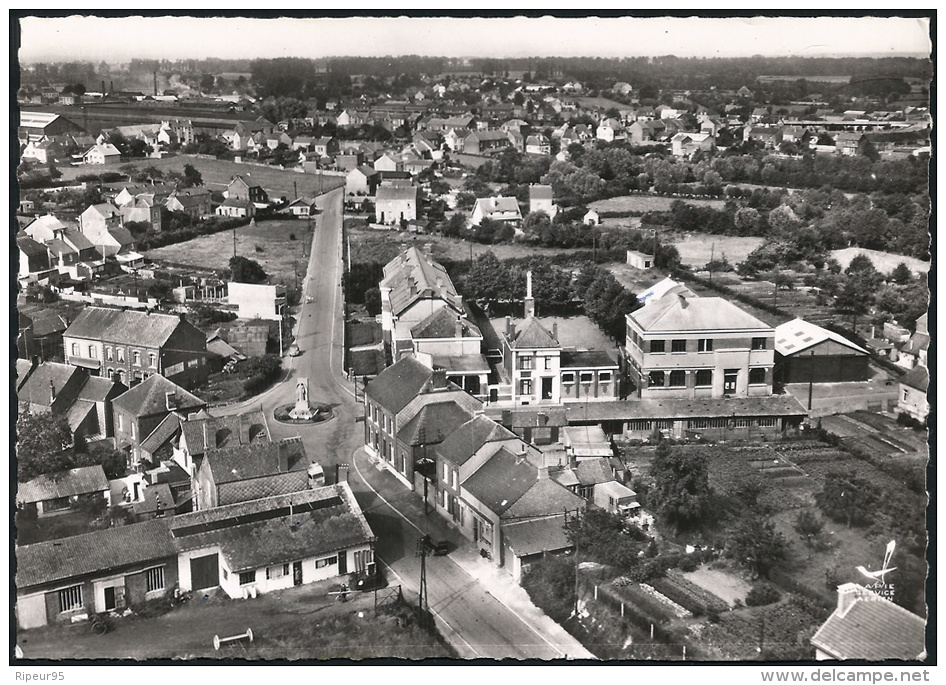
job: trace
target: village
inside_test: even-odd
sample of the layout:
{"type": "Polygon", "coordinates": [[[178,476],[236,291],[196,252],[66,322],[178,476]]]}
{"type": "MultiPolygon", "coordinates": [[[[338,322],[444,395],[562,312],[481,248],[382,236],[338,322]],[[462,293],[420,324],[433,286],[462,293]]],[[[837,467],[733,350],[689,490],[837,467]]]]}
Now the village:
{"type": "Polygon", "coordinates": [[[655,63],[597,71],[567,60],[427,60],[390,75],[384,62],[256,61],[249,67],[213,73],[164,62],[123,70],[90,65],[84,84],[46,64],[22,68],[18,97],[17,353],[16,646],[28,658],[470,658],[741,661],[922,660],[927,656],[927,471],[931,333],[928,324],[930,111],[928,61],[892,65],[867,87],[856,76],[888,65],[847,59],[809,73],[760,71],[716,83],[655,63]],[[374,642],[348,650],[301,617],[309,605],[342,634],[373,615],[374,642]],[[218,624],[235,620],[252,628],[221,646],[218,624]]]}

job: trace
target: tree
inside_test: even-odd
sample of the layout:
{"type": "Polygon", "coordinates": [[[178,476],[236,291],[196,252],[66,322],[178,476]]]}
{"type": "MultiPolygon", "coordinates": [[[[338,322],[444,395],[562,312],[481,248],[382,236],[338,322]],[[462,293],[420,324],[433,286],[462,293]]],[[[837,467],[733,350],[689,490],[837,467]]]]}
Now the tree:
{"type": "Polygon", "coordinates": [[[909,284],[913,279],[913,274],[904,262],[900,262],[893,270],[887,280],[900,285],[909,284]]]}
{"type": "Polygon", "coordinates": [[[64,417],[47,412],[34,414],[24,413],[18,418],[16,427],[17,433],[16,455],[17,459],[17,477],[20,482],[24,482],[42,474],[61,471],[72,467],[72,457],[64,451],[73,443],[72,433],[64,417]]]}
{"type": "Polygon", "coordinates": [[[878,496],[873,486],[867,481],[850,473],[832,472],[826,475],[822,491],[814,498],[826,516],[838,521],[845,521],[848,526],[867,524],[871,522],[879,501],[878,496]]]}
{"type": "Polygon", "coordinates": [[[184,182],[187,187],[203,186],[201,173],[191,164],[185,164],[183,170],[184,182]]]}
{"type": "Polygon", "coordinates": [[[368,314],[374,316],[381,313],[381,298],[380,289],[376,287],[365,290],[364,301],[365,308],[368,314]]]}
{"type": "Polygon", "coordinates": [[[712,497],[709,485],[707,461],[703,455],[684,455],[673,451],[668,442],[662,441],[657,445],[651,470],[651,475],[655,482],[654,487],[649,494],[651,505],[678,532],[691,528],[699,523],[709,508],[712,497]]]}
{"type": "Polygon", "coordinates": [[[199,87],[201,91],[208,92],[213,90],[215,82],[215,77],[211,74],[203,74],[200,79],[199,83],[199,87]]]}
{"type": "Polygon", "coordinates": [[[581,559],[594,561],[605,565],[614,566],[626,571],[638,565],[642,552],[648,548],[651,539],[637,528],[629,528],[621,517],[599,508],[589,508],[576,517],[570,517],[565,529],[569,540],[576,548],[581,559]]]}
{"type": "Polygon", "coordinates": [[[122,154],[127,154],[129,157],[142,158],[147,156],[150,151],[150,147],[143,139],[135,138],[128,143],[126,151],[122,154]]]}
{"type": "Polygon", "coordinates": [[[264,283],[268,278],[268,276],[259,263],[253,260],[240,256],[233,256],[229,262],[230,280],[237,282],[252,283],[264,283]]]}
{"type": "Polygon", "coordinates": [[[726,555],[746,567],[758,577],[768,577],[770,571],[787,557],[789,544],[782,534],[776,531],[773,522],[765,520],[758,516],[750,516],[742,521],[729,537],[726,547],[726,555]]]}
{"type": "Polygon", "coordinates": [[[824,520],[809,509],[804,509],[797,514],[794,521],[793,528],[804,541],[809,550],[809,559],[811,555],[811,549],[824,528],[824,520]]]}

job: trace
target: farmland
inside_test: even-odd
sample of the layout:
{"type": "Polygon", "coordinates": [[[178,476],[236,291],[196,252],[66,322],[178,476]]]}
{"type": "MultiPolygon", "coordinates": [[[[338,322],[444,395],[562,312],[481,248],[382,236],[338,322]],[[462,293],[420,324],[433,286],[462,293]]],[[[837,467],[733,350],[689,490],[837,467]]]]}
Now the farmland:
{"type": "Polygon", "coordinates": [[[295,219],[283,219],[263,222],[255,225],[240,227],[236,230],[201,236],[185,242],[166,246],[149,251],[146,256],[155,261],[219,270],[228,268],[230,259],[234,253],[234,233],[236,236],[236,254],[258,261],[273,280],[289,285],[294,283],[293,267],[304,274],[306,263],[303,253],[307,253],[307,222],[295,219]]]}
{"type": "Polygon", "coordinates": [[[679,253],[683,264],[696,268],[702,268],[705,264],[713,259],[718,260],[726,259],[730,264],[734,265],[745,260],[748,255],[764,242],[764,238],[750,237],[735,237],[693,233],[685,234],[682,238],[677,237],[672,241],[679,253]]]}
{"type": "Polygon", "coordinates": [[[861,254],[866,255],[871,261],[876,269],[884,274],[889,274],[898,264],[903,263],[915,274],[924,275],[928,273],[931,263],[914,258],[896,254],[856,247],[832,251],[831,255],[846,269],[854,257],[861,254]]]}

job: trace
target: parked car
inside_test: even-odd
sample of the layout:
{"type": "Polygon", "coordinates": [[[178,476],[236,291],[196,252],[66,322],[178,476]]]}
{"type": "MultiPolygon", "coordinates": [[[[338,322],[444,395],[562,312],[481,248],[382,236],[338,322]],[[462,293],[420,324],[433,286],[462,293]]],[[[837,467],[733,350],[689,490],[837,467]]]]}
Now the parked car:
{"type": "Polygon", "coordinates": [[[292,344],[289,348],[288,352],[289,356],[294,357],[301,355],[301,351],[297,344],[292,344]]]}

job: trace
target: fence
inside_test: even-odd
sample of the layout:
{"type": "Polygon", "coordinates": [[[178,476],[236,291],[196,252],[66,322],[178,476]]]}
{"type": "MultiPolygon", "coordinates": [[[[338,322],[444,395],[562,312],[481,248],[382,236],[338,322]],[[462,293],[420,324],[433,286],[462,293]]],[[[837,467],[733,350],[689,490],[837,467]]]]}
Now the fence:
{"type": "Polygon", "coordinates": [[[374,607],[375,611],[386,606],[396,606],[405,602],[401,585],[374,590],[374,607]]]}

